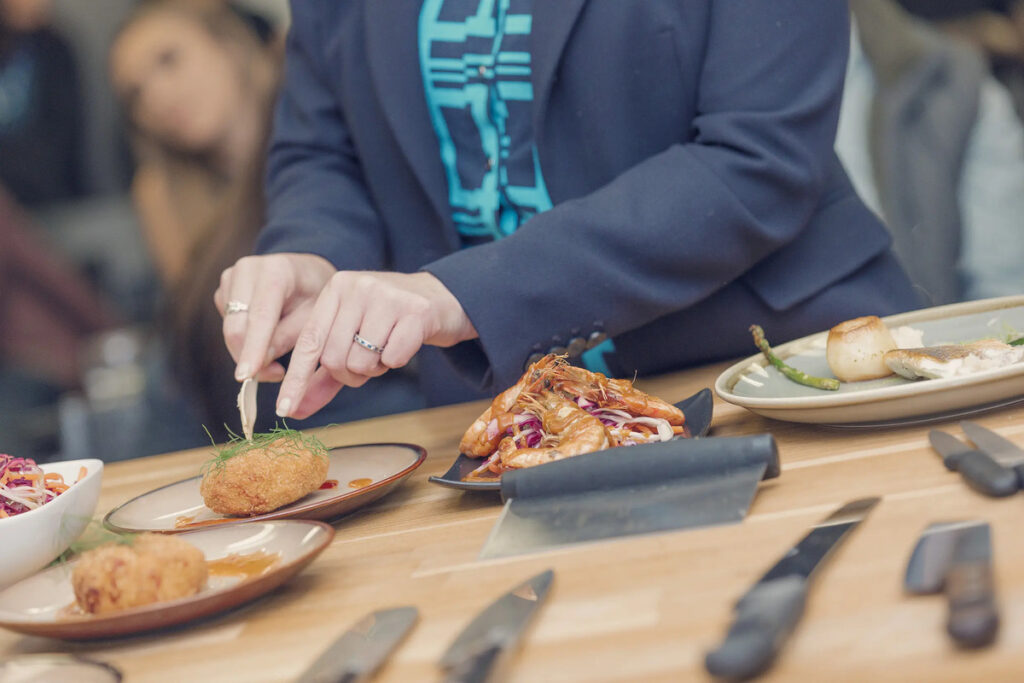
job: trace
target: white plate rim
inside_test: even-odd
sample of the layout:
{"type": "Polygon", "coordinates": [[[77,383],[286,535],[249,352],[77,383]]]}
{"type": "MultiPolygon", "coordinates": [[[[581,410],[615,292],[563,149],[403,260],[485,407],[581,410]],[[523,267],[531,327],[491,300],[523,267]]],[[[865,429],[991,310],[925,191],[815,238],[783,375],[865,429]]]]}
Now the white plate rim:
{"type": "MultiPolygon", "coordinates": [[[[840,394],[827,392],[820,396],[762,398],[737,395],[731,389],[752,363],[765,368],[769,363],[762,353],[756,353],[729,367],[718,376],[714,386],[716,394],[725,401],[750,409],[795,410],[842,407],[905,398],[992,382],[1024,374],[1024,363],[983,371],[960,377],[914,381],[903,384],[840,394]]],[[[1024,306],[1024,295],[1015,295],[927,308],[881,318],[887,326],[897,326],[1024,306]]],[[[828,335],[827,329],[772,348],[783,360],[791,355],[794,349],[801,349],[828,335]]]]}

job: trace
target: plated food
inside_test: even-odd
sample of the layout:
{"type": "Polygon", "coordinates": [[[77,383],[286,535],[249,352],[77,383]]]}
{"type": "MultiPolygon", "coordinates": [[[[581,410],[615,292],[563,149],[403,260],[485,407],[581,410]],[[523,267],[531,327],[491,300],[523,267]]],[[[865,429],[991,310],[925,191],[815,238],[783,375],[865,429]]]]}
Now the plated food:
{"type": "Polygon", "coordinates": [[[279,520],[202,529],[181,536],[143,535],[123,541],[126,545],[101,547],[69,562],[56,564],[0,592],[0,627],[31,634],[70,639],[89,639],[136,633],[177,624],[225,610],[269,592],[299,572],[330,544],[334,529],[321,522],[302,520],[279,520]],[[173,589],[159,585],[168,579],[174,583],[173,589]],[[173,570],[162,565],[171,563],[173,570]]]}
{"type": "Polygon", "coordinates": [[[207,507],[219,514],[230,516],[250,516],[267,513],[292,503],[319,489],[327,479],[329,465],[328,450],[318,438],[291,429],[276,429],[269,433],[254,436],[250,439],[235,439],[220,449],[216,456],[204,466],[200,487],[200,492],[207,507]]]}
{"type": "Polygon", "coordinates": [[[72,485],[85,478],[89,470],[85,465],[81,465],[74,481],[67,483],[60,472],[44,472],[33,459],[16,457],[6,454],[0,454],[0,519],[11,517],[36,509],[45,504],[50,502],[66,491],[72,485]]]}
{"type": "Polygon", "coordinates": [[[677,407],[635,388],[629,380],[609,379],[605,375],[570,365],[563,356],[548,355],[531,365],[517,383],[499,395],[466,431],[460,443],[460,452],[470,457],[483,459],[480,465],[466,476],[466,480],[491,479],[505,471],[532,466],[613,447],[669,440],[678,436],[689,436],[684,413],[677,407]]]}
{"type": "MultiPolygon", "coordinates": [[[[105,527],[118,532],[138,532],[151,531],[175,533],[213,525],[239,524],[255,520],[296,518],[311,519],[328,519],[339,516],[373,502],[393,490],[422,464],[427,454],[421,447],[409,444],[383,443],[351,446],[329,449],[326,455],[327,468],[326,479],[318,488],[290,503],[267,512],[247,516],[227,515],[215,512],[208,506],[201,492],[201,476],[192,477],[150,491],[124,503],[108,513],[104,520],[105,527]]],[[[279,467],[291,462],[286,455],[276,462],[279,467]]]]}
{"type": "MultiPolygon", "coordinates": [[[[924,381],[908,379],[897,374],[875,379],[839,382],[838,389],[831,391],[796,383],[771,364],[761,353],[738,362],[721,374],[714,387],[721,398],[766,416],[784,420],[855,426],[871,426],[931,420],[942,416],[963,415],[1024,399],[1024,362],[1016,362],[999,367],[979,368],[967,374],[953,373],[924,381]]],[[[903,351],[914,349],[933,351],[941,345],[968,349],[979,340],[1002,340],[1009,345],[1024,328],[1024,295],[931,308],[881,319],[903,351]]],[[[827,359],[829,330],[774,347],[775,356],[799,373],[816,378],[837,379],[827,359]]],[[[902,356],[893,349],[884,352],[891,361],[902,356]]]]}

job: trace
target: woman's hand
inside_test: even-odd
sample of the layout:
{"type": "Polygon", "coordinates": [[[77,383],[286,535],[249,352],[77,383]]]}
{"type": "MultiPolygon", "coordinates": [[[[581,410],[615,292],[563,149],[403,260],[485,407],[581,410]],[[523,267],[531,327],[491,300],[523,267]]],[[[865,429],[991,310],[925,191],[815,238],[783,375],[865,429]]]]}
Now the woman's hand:
{"type": "Polygon", "coordinates": [[[262,381],[282,381],[285,369],[274,360],[292,349],[322,290],[336,270],[325,258],[309,254],[274,254],[243,258],[222,273],[220,285],[214,295],[215,304],[223,317],[223,332],[226,344],[237,365],[235,377],[240,381],[254,376],[262,381]],[[228,302],[242,305],[246,310],[227,313],[228,302]]]}
{"type": "Polygon", "coordinates": [[[280,417],[306,418],[328,403],[343,386],[360,386],[369,378],[406,365],[423,344],[447,347],[476,337],[477,333],[457,299],[437,278],[426,272],[412,273],[339,271],[335,273],[321,292],[297,338],[288,369],[279,393],[277,411],[280,417]],[[367,346],[354,341],[358,335],[367,346]]]}

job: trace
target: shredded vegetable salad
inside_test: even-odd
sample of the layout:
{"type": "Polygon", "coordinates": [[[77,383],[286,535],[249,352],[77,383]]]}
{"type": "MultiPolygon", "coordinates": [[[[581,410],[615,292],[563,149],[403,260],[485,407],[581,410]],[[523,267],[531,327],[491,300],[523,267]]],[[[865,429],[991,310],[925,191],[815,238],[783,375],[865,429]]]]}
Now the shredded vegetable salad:
{"type": "MultiPolygon", "coordinates": [[[[5,454],[0,454],[0,519],[9,517],[33,510],[51,501],[69,488],[71,484],[65,483],[62,475],[55,473],[45,473],[32,459],[15,457],[5,454]]],[[[82,466],[75,483],[86,476],[86,468],[82,466]]]]}

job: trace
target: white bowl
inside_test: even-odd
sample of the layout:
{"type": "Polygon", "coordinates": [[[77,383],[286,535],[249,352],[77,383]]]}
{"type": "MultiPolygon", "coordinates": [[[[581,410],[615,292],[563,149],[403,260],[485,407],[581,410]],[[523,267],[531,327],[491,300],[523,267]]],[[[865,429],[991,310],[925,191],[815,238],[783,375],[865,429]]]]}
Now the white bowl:
{"type": "Polygon", "coordinates": [[[66,550],[73,541],[80,535],[91,520],[98,501],[104,463],[96,458],[41,464],[43,472],[61,474],[66,482],[75,482],[81,467],[87,468],[86,476],[52,501],[30,511],[0,520],[0,588],[26,577],[44,567],[66,550]]]}

